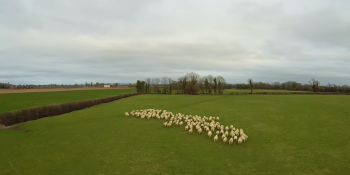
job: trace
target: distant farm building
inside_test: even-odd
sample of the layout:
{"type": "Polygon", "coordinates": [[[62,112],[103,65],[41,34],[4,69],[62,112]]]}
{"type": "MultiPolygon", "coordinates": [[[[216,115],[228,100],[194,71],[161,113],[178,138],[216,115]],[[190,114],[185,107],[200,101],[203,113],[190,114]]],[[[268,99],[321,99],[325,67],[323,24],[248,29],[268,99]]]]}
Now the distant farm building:
{"type": "Polygon", "coordinates": [[[110,85],[104,85],[105,88],[110,88],[110,85]]]}

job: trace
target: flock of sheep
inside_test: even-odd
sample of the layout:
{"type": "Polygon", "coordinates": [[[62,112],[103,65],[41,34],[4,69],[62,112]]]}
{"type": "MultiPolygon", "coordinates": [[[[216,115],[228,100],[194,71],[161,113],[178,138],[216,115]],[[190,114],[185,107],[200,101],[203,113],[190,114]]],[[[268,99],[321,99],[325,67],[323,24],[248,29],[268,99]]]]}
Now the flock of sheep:
{"type": "Polygon", "coordinates": [[[229,145],[236,143],[241,144],[247,141],[248,137],[244,132],[243,129],[236,129],[233,125],[229,126],[220,125],[219,121],[219,117],[205,117],[186,115],[179,113],[174,115],[173,113],[165,110],[155,109],[147,109],[143,110],[133,110],[131,113],[125,112],[125,116],[127,117],[131,115],[138,118],[145,119],[145,118],[150,119],[155,118],[159,120],[166,120],[167,122],[163,123],[164,127],[170,127],[173,125],[180,126],[186,124],[185,129],[190,135],[195,130],[200,134],[205,131],[210,139],[215,132],[215,136],[213,138],[214,142],[218,142],[220,136],[224,144],[228,141],[229,145]]]}

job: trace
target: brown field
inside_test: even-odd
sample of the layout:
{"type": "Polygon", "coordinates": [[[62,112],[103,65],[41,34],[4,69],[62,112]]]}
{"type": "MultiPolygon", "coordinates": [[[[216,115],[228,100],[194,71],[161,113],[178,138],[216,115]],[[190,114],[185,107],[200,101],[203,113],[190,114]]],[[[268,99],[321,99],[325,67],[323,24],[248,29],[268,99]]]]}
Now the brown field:
{"type": "Polygon", "coordinates": [[[83,90],[100,90],[117,89],[129,89],[134,87],[123,86],[119,86],[121,87],[113,88],[114,87],[110,88],[97,87],[87,88],[56,88],[36,89],[0,89],[0,94],[17,93],[22,93],[39,92],[45,92],[62,91],[66,91],[83,90]]]}

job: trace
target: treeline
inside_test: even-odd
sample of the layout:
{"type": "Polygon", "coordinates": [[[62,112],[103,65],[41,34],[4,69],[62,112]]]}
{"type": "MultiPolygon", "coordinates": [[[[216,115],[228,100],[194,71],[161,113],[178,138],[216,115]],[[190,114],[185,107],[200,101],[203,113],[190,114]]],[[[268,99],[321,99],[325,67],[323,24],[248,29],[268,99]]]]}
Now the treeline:
{"type": "Polygon", "coordinates": [[[209,75],[201,77],[198,73],[191,72],[183,76],[178,78],[177,81],[167,77],[157,78],[147,78],[145,81],[137,80],[136,85],[137,92],[145,94],[171,94],[175,91],[176,94],[191,94],[193,95],[201,93],[203,94],[207,93],[208,94],[222,94],[223,90],[227,88],[226,80],[221,76],[213,77],[215,76],[209,75]]]}
{"type": "Polygon", "coordinates": [[[192,72],[178,78],[177,81],[167,77],[157,78],[148,78],[144,81],[138,80],[135,85],[138,92],[145,94],[210,94],[223,94],[223,89],[250,89],[252,94],[254,89],[281,90],[302,91],[321,92],[350,93],[350,87],[347,85],[342,85],[328,84],[325,86],[321,86],[319,81],[313,78],[306,84],[299,83],[295,81],[287,81],[283,83],[279,82],[268,83],[264,82],[255,82],[249,78],[246,83],[228,84],[222,76],[216,76],[209,75],[201,77],[199,74],[192,72]]]}
{"type": "MultiPolygon", "coordinates": [[[[342,85],[342,86],[334,84],[328,84],[325,86],[320,86],[318,81],[316,80],[312,80],[307,84],[302,84],[295,81],[288,81],[283,83],[277,82],[270,83],[260,82],[253,82],[253,85],[254,89],[258,89],[279,90],[285,90],[300,91],[304,91],[325,92],[333,92],[346,93],[350,92],[350,87],[347,85],[342,85]]],[[[250,89],[250,84],[246,84],[242,83],[244,84],[230,84],[229,83],[228,88],[242,89],[250,89]]]]}

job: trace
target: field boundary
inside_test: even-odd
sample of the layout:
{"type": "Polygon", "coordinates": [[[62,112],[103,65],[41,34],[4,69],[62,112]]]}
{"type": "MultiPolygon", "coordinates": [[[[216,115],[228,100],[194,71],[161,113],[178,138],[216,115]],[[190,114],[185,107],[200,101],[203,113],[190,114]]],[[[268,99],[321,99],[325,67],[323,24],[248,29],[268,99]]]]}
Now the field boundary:
{"type": "Polygon", "coordinates": [[[131,93],[129,94],[125,94],[107,97],[91,99],[79,101],[64,103],[48,105],[30,108],[2,113],[0,113],[0,125],[9,126],[19,123],[35,120],[42,118],[54,116],[63,114],[78,110],[84,109],[90,107],[101,104],[110,102],[124,98],[130,97],[133,96],[141,94],[139,93],[131,93]]]}
{"type": "Polygon", "coordinates": [[[350,95],[350,93],[346,93],[328,92],[258,92],[254,93],[240,92],[231,92],[233,93],[223,94],[226,95],[350,95]]]}

